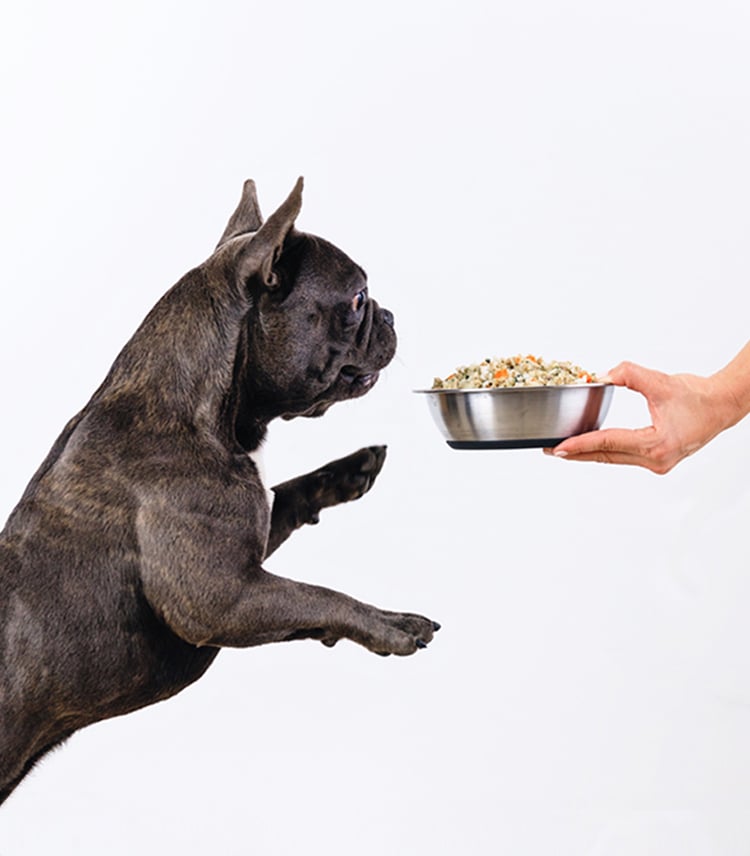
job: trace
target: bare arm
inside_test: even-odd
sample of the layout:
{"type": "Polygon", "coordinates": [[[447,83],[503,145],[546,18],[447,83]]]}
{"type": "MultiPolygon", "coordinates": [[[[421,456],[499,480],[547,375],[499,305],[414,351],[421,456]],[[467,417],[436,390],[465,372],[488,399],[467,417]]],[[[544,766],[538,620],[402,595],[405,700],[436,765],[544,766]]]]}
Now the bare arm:
{"type": "Polygon", "coordinates": [[[572,460],[593,461],[641,466],[659,474],[665,474],[684,458],[701,448],[718,434],[737,423],[750,412],[750,341],[728,365],[709,377],[686,374],[669,375],[628,362],[622,363],[610,372],[609,379],[613,383],[639,392],[646,398],[652,421],[651,425],[638,429],[605,429],[569,438],[546,453],[572,460]]]}

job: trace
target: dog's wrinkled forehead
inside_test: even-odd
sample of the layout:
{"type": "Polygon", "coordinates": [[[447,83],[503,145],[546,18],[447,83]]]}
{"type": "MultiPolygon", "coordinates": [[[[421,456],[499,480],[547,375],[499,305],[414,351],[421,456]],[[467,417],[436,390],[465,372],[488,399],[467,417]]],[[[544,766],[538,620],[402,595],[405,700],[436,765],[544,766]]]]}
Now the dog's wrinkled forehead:
{"type": "Polygon", "coordinates": [[[345,295],[366,285],[367,276],[365,271],[339,248],[322,238],[305,233],[298,233],[289,238],[289,255],[297,255],[297,276],[304,281],[315,281],[321,285],[345,295]]]}

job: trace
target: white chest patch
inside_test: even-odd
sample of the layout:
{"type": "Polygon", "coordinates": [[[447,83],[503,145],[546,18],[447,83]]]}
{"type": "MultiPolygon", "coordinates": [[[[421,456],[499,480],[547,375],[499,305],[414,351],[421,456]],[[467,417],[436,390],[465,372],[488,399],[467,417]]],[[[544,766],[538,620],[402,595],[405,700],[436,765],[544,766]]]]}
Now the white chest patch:
{"type": "Polygon", "coordinates": [[[262,447],[248,453],[248,455],[255,465],[260,479],[265,491],[269,509],[272,509],[274,500],[274,493],[272,489],[268,487],[264,463],[262,447]]]}

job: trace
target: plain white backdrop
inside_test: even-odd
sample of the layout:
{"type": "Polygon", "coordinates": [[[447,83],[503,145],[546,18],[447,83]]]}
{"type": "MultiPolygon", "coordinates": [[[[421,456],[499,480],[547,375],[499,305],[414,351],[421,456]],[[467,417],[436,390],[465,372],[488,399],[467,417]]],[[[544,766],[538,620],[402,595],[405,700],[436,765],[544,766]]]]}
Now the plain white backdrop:
{"type": "MultiPolygon", "coordinates": [[[[211,253],[248,177],[255,177],[265,214],[281,202],[300,173],[307,179],[300,227],[336,242],[368,270],[372,295],[396,314],[400,353],[370,394],[323,417],[274,426],[267,445],[267,470],[274,483],[370,443],[388,443],[389,459],[373,491],[357,503],[325,512],[320,525],[299,533],[269,560],[268,570],[346,591],[383,607],[424,612],[444,625],[429,650],[407,659],[378,658],[347,642],[330,651],[312,641],[223,653],[203,679],[173,700],[81,732],[39,766],[0,811],[0,856],[175,853],[443,856],[739,856],[750,853],[750,667],[749,424],[739,425],[668,475],[547,459],[541,452],[453,452],[442,442],[416,389],[463,362],[524,351],[605,371],[625,357],[668,371],[712,372],[728,361],[750,336],[750,8],[739,0],[379,2],[127,2],[9,0],[1,13],[0,363],[2,370],[1,516],[7,516],[65,421],[84,404],[141,318],[172,283],[211,253]]],[[[641,425],[648,417],[639,396],[618,390],[606,424],[641,425]]]]}

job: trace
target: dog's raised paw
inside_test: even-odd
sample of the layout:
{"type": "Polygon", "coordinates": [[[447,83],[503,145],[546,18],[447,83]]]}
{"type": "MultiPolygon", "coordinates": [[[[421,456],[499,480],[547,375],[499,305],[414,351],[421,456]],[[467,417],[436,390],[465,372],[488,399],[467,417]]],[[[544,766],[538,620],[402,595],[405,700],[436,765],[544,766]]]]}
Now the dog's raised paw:
{"type": "Polygon", "coordinates": [[[440,625],[422,616],[409,613],[379,612],[377,624],[371,627],[371,636],[365,644],[373,652],[379,654],[393,654],[401,656],[407,656],[428,647],[440,625]]]}
{"type": "Polygon", "coordinates": [[[328,507],[357,499],[369,491],[382,468],[386,455],[386,446],[370,446],[361,449],[343,458],[331,462],[318,471],[317,502],[321,508],[328,507]]]}
{"type": "Polygon", "coordinates": [[[341,501],[348,501],[359,498],[370,490],[384,463],[386,455],[386,446],[369,446],[361,449],[340,461],[338,489],[341,501]]]}

